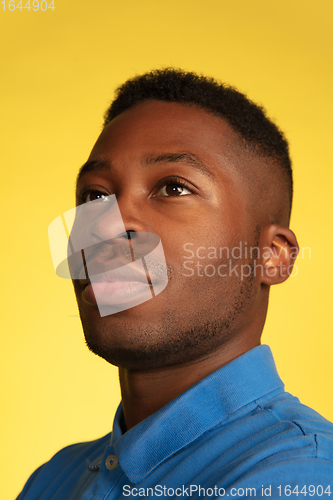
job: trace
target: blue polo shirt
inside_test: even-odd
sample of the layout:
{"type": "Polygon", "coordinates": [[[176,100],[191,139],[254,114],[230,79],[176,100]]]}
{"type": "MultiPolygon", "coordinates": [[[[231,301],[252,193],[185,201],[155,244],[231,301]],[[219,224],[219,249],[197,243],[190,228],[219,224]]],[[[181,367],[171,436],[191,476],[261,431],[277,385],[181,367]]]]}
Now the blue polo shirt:
{"type": "Polygon", "coordinates": [[[122,435],[120,425],[122,409],[121,403],[115,416],[112,433],[98,440],[72,445],[61,450],[48,462],[34,471],[17,500],[112,500],[120,498],[136,499],[141,497],[170,498],[262,497],[279,498],[333,498],[333,424],[311,409],[301,404],[298,399],[287,393],[277,373],[269,346],[263,345],[251,350],[214,372],[139,424],[122,435]]]}

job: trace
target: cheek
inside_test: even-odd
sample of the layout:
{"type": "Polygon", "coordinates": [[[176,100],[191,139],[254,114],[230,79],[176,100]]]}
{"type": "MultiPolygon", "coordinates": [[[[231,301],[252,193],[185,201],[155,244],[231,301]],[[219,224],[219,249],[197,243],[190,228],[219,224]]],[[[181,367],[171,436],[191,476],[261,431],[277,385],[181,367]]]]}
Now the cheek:
{"type": "MultiPolygon", "coordinates": [[[[183,277],[185,268],[198,265],[199,270],[202,265],[210,266],[206,271],[213,273],[212,265],[216,268],[221,264],[225,264],[226,259],[229,259],[233,249],[239,247],[240,242],[249,241],[246,229],[249,225],[246,212],[243,205],[237,202],[237,197],[224,192],[219,198],[206,205],[202,204],[200,208],[196,207],[191,213],[181,213],[181,222],[175,218],[162,225],[161,231],[156,231],[161,237],[167,264],[173,270],[174,274],[183,277]]],[[[185,271],[186,276],[191,273],[185,271]]]]}
{"type": "Polygon", "coordinates": [[[186,286],[195,286],[198,293],[197,286],[202,287],[207,290],[212,286],[216,287],[216,281],[221,286],[221,279],[224,281],[223,286],[227,287],[226,279],[231,250],[235,247],[235,242],[226,234],[220,234],[216,231],[206,229],[198,234],[193,234],[186,238],[170,241],[168,246],[165,250],[165,256],[168,267],[171,271],[171,280],[186,286]]]}

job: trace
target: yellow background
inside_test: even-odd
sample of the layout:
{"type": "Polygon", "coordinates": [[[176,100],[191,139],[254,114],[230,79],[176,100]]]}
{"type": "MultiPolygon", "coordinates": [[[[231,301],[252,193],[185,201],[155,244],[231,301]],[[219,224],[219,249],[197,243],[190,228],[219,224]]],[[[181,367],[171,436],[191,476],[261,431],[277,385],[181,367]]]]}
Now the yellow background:
{"type": "Polygon", "coordinates": [[[103,113],[111,100],[116,86],[135,74],[157,67],[171,65],[207,74],[232,84],[266,107],[269,114],[285,132],[290,141],[295,175],[295,197],[292,224],[302,247],[310,247],[312,254],[298,261],[298,275],[272,291],[270,310],[263,341],[271,346],[286,389],[333,421],[332,312],[332,171],[333,9],[331,0],[228,1],[220,0],[55,0],[55,12],[4,11],[0,2],[1,44],[1,236],[1,320],[1,363],[2,403],[1,414],[0,499],[14,499],[32,471],[62,447],[70,443],[97,438],[110,430],[119,395],[116,369],[87,351],[85,346],[71,283],[54,275],[48,246],[47,229],[51,221],[74,205],[74,183],[77,170],[85,160],[101,129],[103,113]]]}

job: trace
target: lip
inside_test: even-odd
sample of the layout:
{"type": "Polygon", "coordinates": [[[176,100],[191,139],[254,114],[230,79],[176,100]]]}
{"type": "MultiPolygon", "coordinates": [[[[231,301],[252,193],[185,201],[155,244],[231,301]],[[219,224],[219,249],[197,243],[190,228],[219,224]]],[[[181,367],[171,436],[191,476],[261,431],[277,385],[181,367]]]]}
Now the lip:
{"type": "Polygon", "coordinates": [[[126,304],[136,305],[137,300],[141,302],[145,295],[148,299],[152,298],[152,293],[149,285],[147,279],[145,283],[141,281],[104,281],[90,282],[86,284],[82,294],[83,299],[87,304],[95,306],[106,306],[104,305],[114,306],[126,304]]]}
{"type": "MultiPolygon", "coordinates": [[[[132,267],[129,271],[126,265],[127,263],[122,263],[118,268],[114,269],[101,273],[91,276],[92,279],[86,278],[82,278],[78,280],[82,287],[86,287],[93,282],[94,283],[102,282],[107,283],[132,283],[137,282],[147,284],[147,278],[146,274],[132,267]]],[[[86,276],[89,276],[86,266],[84,267],[86,276]]]]}
{"type": "Polygon", "coordinates": [[[136,260],[129,263],[120,258],[115,260],[100,262],[92,262],[91,265],[85,263],[84,271],[78,281],[81,287],[81,296],[84,303],[94,307],[98,307],[101,314],[105,315],[106,310],[110,314],[136,306],[155,297],[165,286],[161,287],[161,280],[150,273],[146,274],[146,267],[141,260],[136,260]]]}

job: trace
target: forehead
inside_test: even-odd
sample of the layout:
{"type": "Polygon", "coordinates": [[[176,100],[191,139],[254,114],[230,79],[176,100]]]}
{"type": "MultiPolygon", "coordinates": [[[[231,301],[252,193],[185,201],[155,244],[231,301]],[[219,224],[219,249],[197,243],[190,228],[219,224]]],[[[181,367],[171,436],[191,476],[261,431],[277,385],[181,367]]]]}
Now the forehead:
{"type": "Polygon", "coordinates": [[[178,153],[183,152],[192,153],[198,157],[205,163],[213,167],[218,163],[225,167],[233,162],[228,162],[228,158],[232,156],[232,150],[236,147],[235,134],[229,125],[222,119],[194,105],[187,105],[176,103],[169,103],[158,101],[146,101],[130,108],[116,117],[105,127],[92,150],[88,162],[111,158],[115,162],[137,161],[139,157],[164,153],[178,153]]]}

